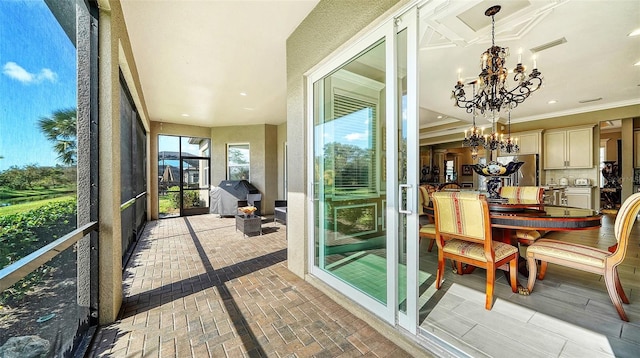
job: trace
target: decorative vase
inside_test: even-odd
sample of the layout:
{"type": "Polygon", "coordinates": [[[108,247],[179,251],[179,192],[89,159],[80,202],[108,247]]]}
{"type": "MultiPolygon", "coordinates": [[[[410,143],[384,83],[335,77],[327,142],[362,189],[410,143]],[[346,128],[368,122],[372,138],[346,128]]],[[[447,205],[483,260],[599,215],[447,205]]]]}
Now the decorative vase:
{"type": "Polygon", "coordinates": [[[515,161],[510,162],[505,165],[496,161],[492,161],[487,164],[478,164],[472,165],[472,169],[479,175],[487,177],[487,190],[489,194],[489,199],[495,201],[501,201],[506,199],[500,197],[499,192],[502,182],[501,178],[508,176],[516,172],[525,162],[515,161]]]}

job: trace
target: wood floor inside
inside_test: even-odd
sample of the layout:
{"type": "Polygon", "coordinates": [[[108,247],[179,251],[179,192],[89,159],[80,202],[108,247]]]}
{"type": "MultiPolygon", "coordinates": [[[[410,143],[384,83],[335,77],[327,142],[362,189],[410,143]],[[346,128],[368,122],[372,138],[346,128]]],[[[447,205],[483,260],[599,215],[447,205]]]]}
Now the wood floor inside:
{"type": "MultiPolygon", "coordinates": [[[[494,297],[494,305],[491,311],[484,309],[486,271],[477,268],[471,275],[455,275],[447,262],[444,286],[439,290],[435,290],[435,274],[437,266],[437,248],[427,253],[428,240],[424,240],[420,248],[420,271],[432,275],[420,287],[420,325],[422,330],[472,356],[511,357],[515,356],[596,357],[640,357],[640,225],[636,224],[633,229],[625,260],[618,268],[622,285],[631,303],[623,306],[631,322],[625,322],[620,319],[609,298],[602,276],[550,264],[545,279],[537,281],[531,295],[525,296],[512,293],[505,276],[498,272],[494,297]]],[[[615,215],[604,215],[601,229],[567,232],[549,232],[545,237],[584,244],[605,249],[616,242],[613,232],[615,215]]],[[[526,277],[518,275],[519,282],[526,285],[526,277]]]]}

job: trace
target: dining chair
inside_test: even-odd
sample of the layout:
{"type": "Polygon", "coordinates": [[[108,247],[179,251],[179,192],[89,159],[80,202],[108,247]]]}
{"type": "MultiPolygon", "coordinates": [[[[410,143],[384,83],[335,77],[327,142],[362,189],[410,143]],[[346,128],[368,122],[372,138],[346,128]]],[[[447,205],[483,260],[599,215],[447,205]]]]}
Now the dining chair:
{"type": "Polygon", "coordinates": [[[424,210],[431,205],[431,194],[436,191],[436,187],[432,185],[427,184],[425,185],[420,185],[419,188],[418,198],[419,196],[418,211],[419,215],[425,219],[420,219],[421,223],[419,233],[419,245],[423,238],[429,239],[430,241],[428,248],[428,252],[432,251],[435,241],[435,226],[433,223],[433,217],[424,210]]]}
{"type": "Polygon", "coordinates": [[[618,244],[614,252],[580,244],[548,239],[541,239],[529,246],[527,253],[527,259],[529,267],[528,289],[531,293],[535,284],[537,269],[536,260],[540,260],[540,271],[536,279],[544,280],[548,263],[552,263],[580,270],[603,275],[608,294],[620,317],[623,321],[629,321],[621,302],[630,303],[620,283],[617,267],[625,258],[631,230],[637,219],[640,208],[640,193],[636,193],[627,198],[621,206],[616,217],[614,225],[614,233],[618,244]]]}
{"type": "Polygon", "coordinates": [[[441,184],[437,187],[437,191],[448,191],[446,190],[452,191],[453,189],[453,191],[461,189],[461,185],[459,183],[455,182],[448,182],[446,183],[441,184]]]}
{"type": "Polygon", "coordinates": [[[436,280],[436,288],[440,289],[444,275],[445,259],[449,259],[454,261],[486,269],[486,300],[485,309],[490,310],[493,304],[493,295],[496,269],[509,263],[511,292],[517,292],[517,283],[516,279],[518,254],[517,248],[508,244],[492,240],[492,233],[488,205],[485,196],[476,192],[452,192],[447,191],[432,193],[435,215],[436,242],[438,247],[438,266],[436,280]]]}
{"type": "MultiPolygon", "coordinates": [[[[499,195],[504,198],[511,199],[521,200],[524,202],[531,202],[537,208],[539,204],[543,204],[544,188],[533,186],[502,186],[499,195]]],[[[537,230],[524,230],[515,230],[514,237],[520,245],[530,245],[542,237],[544,233],[537,230]]]]}

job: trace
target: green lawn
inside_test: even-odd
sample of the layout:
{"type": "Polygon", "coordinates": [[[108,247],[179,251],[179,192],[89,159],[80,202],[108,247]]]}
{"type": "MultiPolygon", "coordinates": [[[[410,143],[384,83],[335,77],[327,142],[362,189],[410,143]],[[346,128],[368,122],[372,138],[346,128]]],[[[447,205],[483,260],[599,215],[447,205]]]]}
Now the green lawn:
{"type": "Polygon", "coordinates": [[[71,199],[75,199],[75,194],[70,194],[68,195],[62,196],[50,199],[46,199],[18,204],[8,206],[4,207],[0,207],[0,216],[10,215],[31,210],[36,209],[44,205],[52,202],[56,202],[63,201],[71,199]]]}
{"type": "Polygon", "coordinates": [[[17,198],[33,196],[50,195],[55,195],[65,193],[71,193],[75,191],[75,186],[66,186],[64,187],[53,188],[47,189],[34,189],[16,190],[0,187],[0,198],[17,198]]]}

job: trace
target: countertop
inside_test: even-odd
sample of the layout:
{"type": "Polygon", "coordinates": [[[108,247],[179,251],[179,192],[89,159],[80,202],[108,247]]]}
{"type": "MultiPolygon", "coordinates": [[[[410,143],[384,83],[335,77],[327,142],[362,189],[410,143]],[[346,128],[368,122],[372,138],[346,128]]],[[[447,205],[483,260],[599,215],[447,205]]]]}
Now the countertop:
{"type": "Polygon", "coordinates": [[[592,185],[585,185],[581,186],[571,185],[565,186],[553,184],[548,184],[546,185],[540,186],[546,190],[556,190],[570,188],[596,188],[596,186],[592,185]]]}

